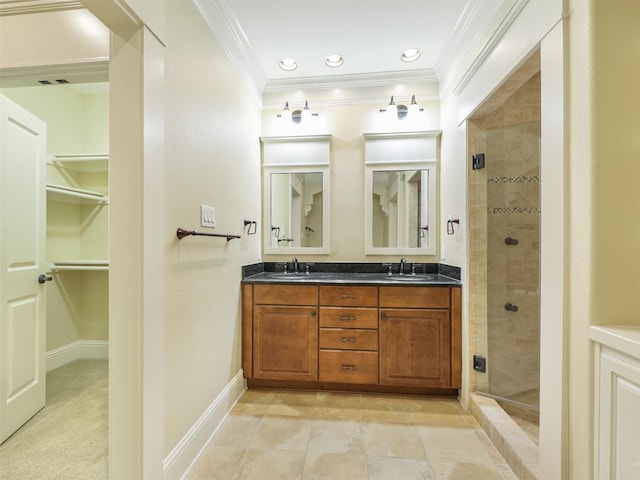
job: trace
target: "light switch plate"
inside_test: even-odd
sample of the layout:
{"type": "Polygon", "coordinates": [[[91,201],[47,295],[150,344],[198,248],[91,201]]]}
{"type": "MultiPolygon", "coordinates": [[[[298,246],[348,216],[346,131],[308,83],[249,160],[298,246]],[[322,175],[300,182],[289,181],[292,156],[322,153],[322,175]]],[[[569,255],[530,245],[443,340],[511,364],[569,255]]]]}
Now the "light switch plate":
{"type": "Polygon", "coordinates": [[[215,228],[215,208],[204,205],[201,205],[201,226],[211,228],[215,228]]]}

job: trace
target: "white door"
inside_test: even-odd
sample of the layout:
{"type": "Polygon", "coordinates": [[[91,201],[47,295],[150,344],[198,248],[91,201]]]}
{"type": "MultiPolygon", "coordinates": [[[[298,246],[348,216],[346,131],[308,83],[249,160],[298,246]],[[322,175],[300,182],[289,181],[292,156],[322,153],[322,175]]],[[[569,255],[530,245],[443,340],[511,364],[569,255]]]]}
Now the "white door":
{"type": "Polygon", "coordinates": [[[45,284],[39,283],[38,276],[46,272],[45,258],[46,254],[46,124],[4,96],[0,94],[0,300],[0,444],[45,406],[46,383],[45,358],[45,284]]]}

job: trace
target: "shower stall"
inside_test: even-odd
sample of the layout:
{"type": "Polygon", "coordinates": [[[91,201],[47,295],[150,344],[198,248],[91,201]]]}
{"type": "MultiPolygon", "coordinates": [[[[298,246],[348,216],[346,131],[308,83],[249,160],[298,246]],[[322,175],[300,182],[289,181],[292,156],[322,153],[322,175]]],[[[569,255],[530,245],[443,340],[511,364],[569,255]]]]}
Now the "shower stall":
{"type": "Polygon", "coordinates": [[[472,389],[493,398],[537,441],[540,374],[539,370],[540,278],[540,76],[538,72],[492,106],[490,111],[469,121],[469,146],[472,153],[484,155],[484,162],[474,162],[469,171],[470,225],[470,318],[473,331],[471,353],[475,356],[472,389]]]}

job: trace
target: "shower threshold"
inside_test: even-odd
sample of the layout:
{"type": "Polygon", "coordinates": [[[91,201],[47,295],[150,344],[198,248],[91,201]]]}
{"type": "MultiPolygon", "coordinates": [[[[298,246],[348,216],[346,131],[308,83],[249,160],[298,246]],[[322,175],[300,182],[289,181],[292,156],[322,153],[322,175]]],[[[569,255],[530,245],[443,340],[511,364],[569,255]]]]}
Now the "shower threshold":
{"type": "Polygon", "coordinates": [[[484,392],[476,391],[477,394],[494,399],[512,419],[531,439],[534,443],[539,444],[539,389],[529,391],[520,393],[511,398],[503,397],[484,392]],[[522,399],[527,401],[520,401],[517,399],[522,399]]]}
{"type": "Polygon", "coordinates": [[[470,396],[470,408],[471,412],[515,474],[520,479],[538,478],[539,450],[537,443],[526,433],[495,399],[481,392],[473,392],[470,396]]]}

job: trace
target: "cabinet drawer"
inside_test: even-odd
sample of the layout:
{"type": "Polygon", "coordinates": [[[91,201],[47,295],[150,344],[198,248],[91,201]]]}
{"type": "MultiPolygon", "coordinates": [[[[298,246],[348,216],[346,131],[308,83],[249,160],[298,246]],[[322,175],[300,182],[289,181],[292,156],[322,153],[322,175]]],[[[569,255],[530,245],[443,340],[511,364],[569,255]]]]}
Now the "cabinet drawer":
{"type": "Polygon", "coordinates": [[[378,329],[378,310],[375,308],[350,308],[320,307],[320,327],[358,328],[378,329]]]}
{"type": "Polygon", "coordinates": [[[261,304],[286,305],[316,305],[318,300],[318,287],[310,285],[268,285],[256,284],[254,287],[254,304],[261,304]]]}
{"type": "Polygon", "coordinates": [[[378,307],[378,287],[366,286],[350,286],[345,285],[341,286],[320,286],[320,305],[339,306],[378,307]]]}
{"type": "Polygon", "coordinates": [[[319,350],[319,380],[325,382],[368,384],[378,384],[378,352],[361,351],[319,350]]]}
{"type": "Polygon", "coordinates": [[[321,349],[363,350],[378,351],[378,330],[372,330],[350,329],[328,328],[320,328],[319,345],[321,349]]]}
{"type": "Polygon", "coordinates": [[[448,309],[450,305],[450,287],[393,287],[380,287],[379,291],[381,307],[405,308],[431,308],[448,309]]]}

